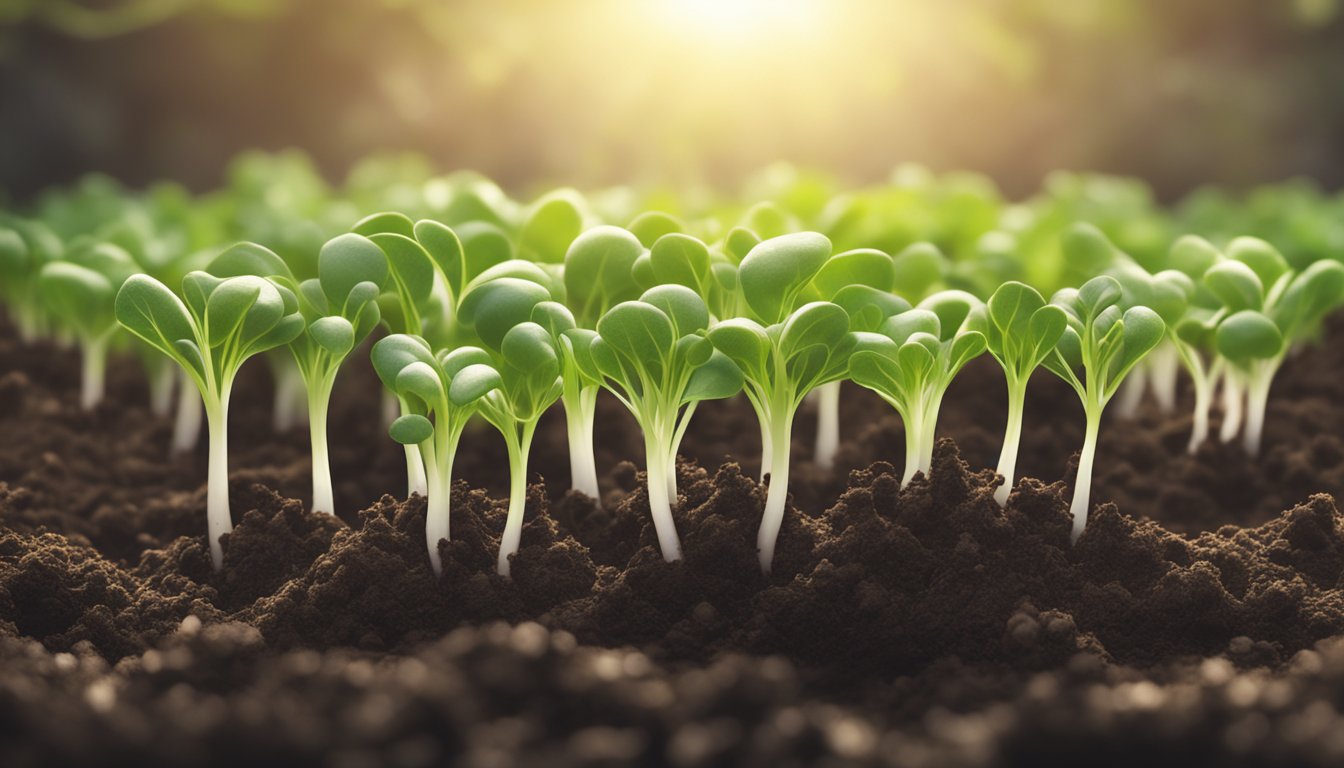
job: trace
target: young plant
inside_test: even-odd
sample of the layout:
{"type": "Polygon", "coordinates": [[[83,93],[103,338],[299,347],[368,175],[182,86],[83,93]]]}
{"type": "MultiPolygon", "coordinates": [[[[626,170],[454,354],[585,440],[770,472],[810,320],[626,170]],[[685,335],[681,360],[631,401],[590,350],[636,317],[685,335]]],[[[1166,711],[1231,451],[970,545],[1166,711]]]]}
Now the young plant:
{"type": "Polygon", "coordinates": [[[508,577],[510,570],[509,557],[518,550],[526,501],[528,456],[537,423],[544,412],[562,396],[562,354],[548,329],[528,319],[538,304],[551,298],[543,286],[521,278],[504,277],[488,281],[466,292],[459,308],[458,319],[475,332],[490,353],[492,365],[469,365],[458,372],[456,380],[473,391],[483,391],[487,382],[499,382],[477,401],[480,414],[500,432],[505,441],[510,465],[510,501],[498,561],[498,572],[508,577]]]}
{"type": "MultiPolygon", "coordinates": [[[[619,302],[636,299],[640,292],[633,274],[634,264],[644,251],[644,247],[634,235],[623,229],[611,226],[599,226],[585,232],[572,241],[564,255],[563,284],[566,304],[577,328],[594,330],[600,317],[619,302]]],[[[560,345],[563,387],[562,400],[566,416],[572,487],[595,500],[600,500],[593,441],[596,404],[600,381],[578,364],[570,345],[560,345]]]]}
{"type": "Polygon", "coordinates": [[[1076,541],[1085,527],[1090,505],[1090,489],[1100,424],[1104,409],[1128,374],[1165,336],[1165,324],[1155,312],[1143,305],[1121,309],[1122,288],[1115,278],[1104,275],[1090,279],[1078,289],[1066,288],[1056,293],[1051,302],[1066,312],[1067,327],[1051,354],[1043,361],[1046,368],[1067,382],[1077,393],[1085,409],[1086,429],[1071,506],[1072,524],[1071,539],[1076,541]]]}
{"type": "Polygon", "coordinates": [[[120,287],[137,269],[129,254],[119,247],[106,243],[90,244],[70,249],[65,260],[49,262],[42,266],[38,278],[39,293],[46,308],[60,325],[73,331],[79,343],[82,359],[81,408],[91,410],[102,401],[105,389],[106,365],[109,344],[119,326],[114,311],[115,297],[120,287]]]}
{"type": "Polygon", "coordinates": [[[377,342],[372,349],[373,366],[384,384],[409,406],[409,412],[395,420],[389,429],[390,436],[398,443],[417,446],[419,455],[423,459],[428,482],[426,521],[426,540],[429,558],[435,575],[443,572],[438,542],[450,539],[450,505],[453,464],[463,430],[476,411],[479,398],[500,386],[499,375],[494,371],[489,354],[476,347],[464,347],[436,355],[423,338],[403,334],[393,334],[377,342]],[[470,374],[459,378],[458,374],[468,367],[474,368],[470,374]]]}
{"type": "Polygon", "coordinates": [[[757,319],[735,318],[716,323],[707,333],[711,343],[737,366],[744,376],[744,390],[760,422],[763,441],[762,474],[771,477],[758,540],[758,554],[763,572],[769,573],[786,505],[793,417],[804,397],[817,386],[845,377],[855,339],[849,329],[850,317],[837,303],[810,302],[794,310],[794,306],[830,256],[830,241],[818,233],[796,233],[761,241],[743,259],[738,269],[744,300],[757,319]]]}
{"type": "Polygon", "coordinates": [[[287,345],[301,376],[306,394],[312,461],[313,507],[314,512],[335,513],[327,437],[327,415],[331,395],[340,367],[350,352],[368,336],[382,319],[377,301],[389,274],[385,253],[366,237],[347,233],[327,242],[319,252],[318,277],[306,280],[296,286],[299,308],[307,329],[287,345]]]}
{"type": "MultiPolygon", "coordinates": [[[[227,449],[227,418],[233,383],[240,366],[251,356],[292,342],[305,329],[295,295],[285,287],[253,274],[221,279],[200,270],[187,274],[183,284],[184,301],[155,279],[143,274],[130,277],[121,287],[115,301],[115,316],[127,330],[174,359],[186,370],[199,391],[204,404],[210,440],[207,497],[208,540],[215,569],[222,566],[221,536],[231,530],[228,488],[227,449]]],[[[222,256],[253,250],[258,246],[240,243],[222,256]]]]}
{"type": "Polygon", "coordinates": [[[932,295],[916,308],[888,317],[876,333],[861,332],[849,362],[849,374],[853,381],[874,391],[900,413],[906,432],[906,458],[902,485],[907,484],[917,472],[928,473],[931,468],[936,425],[942,401],[948,386],[965,364],[986,351],[986,336],[974,327],[973,315],[980,310],[980,302],[969,294],[958,291],[946,291],[932,295]]]}
{"type": "Polygon", "coordinates": [[[1026,390],[1032,374],[1052,352],[1067,327],[1067,319],[1063,309],[1046,302],[1039,292],[1023,283],[1012,281],[1003,284],[991,295],[975,326],[983,332],[988,350],[1003,369],[1007,385],[1008,411],[1005,435],[996,471],[1004,480],[994,494],[1000,506],[1005,506],[1013,487],[1021,437],[1026,390]]]}
{"type": "Polygon", "coordinates": [[[609,309],[598,322],[596,335],[570,335],[580,365],[607,387],[635,417],[644,435],[650,509],[664,559],[670,562],[681,558],[681,549],[671,512],[677,502],[676,453],[699,401],[729,397],[742,389],[742,374],[732,362],[716,350],[704,334],[709,324],[709,312],[701,296],[683,285],[664,285],[649,289],[636,301],[623,302],[609,309]]]}
{"type": "Polygon", "coordinates": [[[1207,438],[1214,393],[1224,364],[1221,358],[1215,357],[1214,330],[1219,313],[1207,290],[1201,291],[1198,282],[1208,269],[1222,259],[1222,255],[1207,240],[1187,234],[1174,242],[1169,252],[1167,262],[1172,268],[1185,277],[1180,283],[1186,295],[1184,310],[1174,323],[1168,321],[1168,334],[1180,360],[1191,379],[1194,398],[1191,435],[1186,449],[1193,455],[1207,438]]]}
{"type": "MultiPolygon", "coordinates": [[[[1244,392],[1246,407],[1242,445],[1251,457],[1259,453],[1268,398],[1272,382],[1292,346],[1316,333],[1324,316],[1344,300],[1344,265],[1332,260],[1317,261],[1300,272],[1291,271],[1285,259],[1269,243],[1253,238],[1238,238],[1229,245],[1228,258],[1207,270],[1203,284],[1221,301],[1224,315],[1215,323],[1214,342],[1219,355],[1227,361],[1225,384],[1234,404],[1244,392]]],[[[1234,429],[1226,431],[1224,441],[1235,435],[1234,429]]],[[[1234,425],[1238,420],[1227,418],[1234,425]]]]}

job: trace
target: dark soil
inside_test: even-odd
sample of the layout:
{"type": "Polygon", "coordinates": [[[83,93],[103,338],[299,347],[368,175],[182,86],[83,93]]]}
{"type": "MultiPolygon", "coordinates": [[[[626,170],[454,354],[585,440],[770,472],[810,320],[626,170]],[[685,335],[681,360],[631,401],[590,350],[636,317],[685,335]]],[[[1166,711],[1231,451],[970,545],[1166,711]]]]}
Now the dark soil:
{"type": "Polygon", "coordinates": [[[664,563],[649,520],[638,429],[614,400],[600,400],[598,454],[604,490],[602,504],[567,490],[564,415],[549,413],[537,437],[522,545],[507,580],[493,571],[506,506],[507,464],[497,434],[468,430],[456,465],[451,542],[440,542],[444,576],[435,579],[425,552],[423,499],[405,500],[403,455],[379,424],[377,380],[359,354],[338,383],[330,433],[339,517],[309,514],[307,430],[275,434],[269,418],[270,382],[260,361],[245,369],[231,422],[233,532],[225,540],[225,569],[213,572],[204,535],[205,453],[168,457],[169,423],[148,413],[143,378],[131,357],[112,365],[109,400],[91,415],[76,409],[77,360],[69,351],[0,343],[0,765],[436,765],[454,757],[464,765],[927,765],[1156,764],[1337,765],[1344,757],[1339,691],[1344,689],[1344,521],[1334,501],[1344,489],[1343,332],[1292,361],[1276,381],[1261,460],[1215,442],[1186,455],[1189,420],[1146,406],[1132,423],[1113,418],[1104,426],[1089,527],[1075,546],[1068,543],[1071,459],[1082,440],[1081,411],[1072,392],[1050,377],[1032,382],[1018,486],[1004,510],[992,500],[1004,412],[1002,378],[987,359],[970,366],[948,393],[933,470],[900,489],[901,423],[879,399],[846,384],[840,465],[829,473],[811,464],[812,411],[797,420],[791,506],[771,576],[760,575],[754,545],[765,493],[755,479],[759,432],[744,401],[703,404],[684,443],[677,522],[686,559],[664,563]]]}

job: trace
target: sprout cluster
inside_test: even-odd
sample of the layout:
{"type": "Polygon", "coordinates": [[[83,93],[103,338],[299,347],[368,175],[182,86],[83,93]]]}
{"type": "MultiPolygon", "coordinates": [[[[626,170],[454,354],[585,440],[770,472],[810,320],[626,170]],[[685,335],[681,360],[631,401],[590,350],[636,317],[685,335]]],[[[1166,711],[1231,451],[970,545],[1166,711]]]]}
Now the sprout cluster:
{"type": "Polygon", "coordinates": [[[787,510],[795,419],[809,396],[817,410],[816,466],[831,469],[841,446],[838,413],[845,381],[872,391],[898,413],[905,428],[904,484],[929,473],[940,409],[957,374],[986,352],[1004,373],[1008,406],[995,499],[1010,503],[1029,387],[1040,368],[1068,383],[1084,406],[1085,426],[1072,507],[1074,539],[1084,531],[1103,414],[1113,398],[1124,417],[1150,393],[1161,409],[1175,409],[1183,369],[1193,396],[1190,451],[1208,441],[1215,407],[1221,401],[1220,439],[1259,451],[1273,378],[1290,353],[1321,335],[1325,315],[1344,302],[1344,265],[1318,247],[1293,241],[1271,216],[1250,233],[1236,231],[1241,211],[1233,200],[1196,198],[1175,210],[1160,211],[1132,181],[1057,175],[1036,198],[1009,204],[984,179],[901,168],[882,186],[848,191],[817,177],[773,171],[752,200],[710,199],[689,206],[620,189],[589,195],[565,188],[520,203],[477,174],[430,175],[418,165],[374,158],[339,189],[328,186],[301,154],[240,157],[225,189],[198,199],[168,184],[135,194],[97,176],[40,200],[30,211],[0,213],[0,297],[21,336],[78,345],[84,360],[81,407],[98,408],[109,351],[133,348],[145,366],[153,411],[165,416],[178,398],[173,450],[195,450],[202,416],[209,432],[208,529],[214,564],[223,562],[219,537],[228,530],[227,419],[237,373],[249,358],[263,354],[275,376],[277,429],[306,422],[312,444],[313,510],[336,512],[328,456],[327,408],[344,361],[368,353],[386,392],[382,410],[390,437],[405,448],[408,493],[426,497],[426,548],[431,566],[441,571],[440,542],[449,539],[453,463],[462,442],[492,439],[470,423],[490,425],[507,450],[512,483],[497,569],[506,576],[521,536],[533,438],[542,415],[559,402],[566,418],[572,488],[601,503],[594,439],[598,398],[611,397],[630,411],[642,431],[648,508],[663,558],[679,560],[677,452],[701,401],[740,397],[755,411],[760,428],[760,478],[765,490],[758,536],[759,565],[768,573],[787,510]]]}

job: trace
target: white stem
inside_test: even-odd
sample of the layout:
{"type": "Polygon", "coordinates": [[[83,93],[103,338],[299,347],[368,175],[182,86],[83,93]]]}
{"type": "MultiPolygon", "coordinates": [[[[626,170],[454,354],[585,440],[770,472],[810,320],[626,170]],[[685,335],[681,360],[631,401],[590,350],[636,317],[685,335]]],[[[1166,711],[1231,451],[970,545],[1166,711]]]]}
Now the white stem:
{"type": "Polygon", "coordinates": [[[1188,446],[1188,452],[1193,455],[1207,439],[1209,430],[1209,421],[1213,398],[1213,387],[1214,383],[1211,377],[1202,377],[1193,379],[1194,397],[1194,408],[1192,432],[1188,446]]]}
{"type": "Polygon", "coordinates": [[[172,410],[176,382],[175,367],[172,363],[166,360],[160,360],[155,365],[149,378],[150,398],[150,410],[155,416],[167,417],[172,410]]]}
{"type": "Polygon", "coordinates": [[[1146,362],[1133,368],[1121,386],[1115,407],[1120,418],[1131,419],[1136,415],[1143,398],[1147,383],[1147,377],[1146,362]]]}
{"type": "Polygon", "coordinates": [[[1154,350],[1149,359],[1149,368],[1151,388],[1156,402],[1162,413],[1170,414],[1175,412],[1177,404],[1177,388],[1180,366],[1179,354],[1173,342],[1165,341],[1154,350]]]}
{"type": "Polygon", "coordinates": [[[681,559],[682,555],[681,548],[672,512],[675,495],[675,477],[667,477],[669,463],[666,455],[667,451],[659,446],[657,436],[646,434],[647,489],[651,515],[654,524],[662,555],[667,563],[681,559]]]}
{"type": "Polygon", "coordinates": [[[227,430],[229,399],[229,392],[226,387],[218,403],[207,409],[209,445],[207,489],[207,510],[208,536],[214,570],[219,570],[223,563],[223,555],[219,537],[231,531],[232,527],[229,498],[228,455],[228,435],[227,430]]]}
{"type": "Polygon", "coordinates": [[[1001,507],[1005,506],[1012,491],[1015,478],[1015,467],[1018,455],[1023,424],[1024,400],[1024,390],[1010,381],[1009,387],[1008,414],[1004,440],[996,471],[1003,479],[1003,483],[996,489],[994,497],[1001,507]]]}
{"type": "Polygon", "coordinates": [[[497,563],[498,574],[506,577],[510,576],[511,566],[508,558],[519,550],[527,492],[527,474],[528,458],[534,425],[524,426],[520,438],[508,438],[511,471],[510,488],[510,500],[497,563]]]}
{"type": "Polygon", "coordinates": [[[1080,456],[1074,492],[1070,509],[1072,519],[1071,542],[1076,542],[1085,528],[1090,507],[1090,490],[1100,425],[1100,413],[1088,414],[1085,438],[1080,456]]]}
{"type": "Polygon", "coordinates": [[[911,481],[919,469],[920,460],[923,410],[917,403],[905,417],[905,448],[906,452],[904,470],[901,485],[902,489],[911,481]]]}
{"type": "Polygon", "coordinates": [[[1247,395],[1248,408],[1244,436],[1244,448],[1249,456],[1256,457],[1260,450],[1269,394],[1275,372],[1278,365],[1278,360],[1268,360],[1255,363],[1255,368],[1250,377],[1247,395]]]}
{"type": "Polygon", "coordinates": [[[932,401],[925,407],[925,414],[921,423],[920,446],[920,461],[919,470],[925,474],[926,478],[930,476],[932,459],[936,436],[936,427],[942,399],[942,392],[934,393],[932,401]]]}
{"type": "Polygon", "coordinates": [[[382,426],[385,432],[397,418],[403,414],[397,396],[389,390],[383,388],[381,396],[381,413],[382,426]]]}
{"type": "Polygon", "coordinates": [[[1220,440],[1225,443],[1231,442],[1241,430],[1244,401],[1244,392],[1243,373],[1229,368],[1223,378],[1222,400],[1223,416],[1220,432],[1220,440]]]}
{"type": "Polygon", "coordinates": [[[791,412],[784,422],[773,429],[773,449],[774,465],[770,476],[766,502],[758,535],[758,554],[762,572],[766,574],[770,573],[779,532],[781,528],[787,500],[790,465],[791,431],[793,416],[791,412]]]}
{"type": "Polygon", "coordinates": [[[841,391],[841,381],[835,381],[821,386],[817,390],[817,411],[818,417],[816,442],[814,452],[814,464],[826,470],[833,470],[840,439],[839,410],[841,391]]]}
{"type": "Polygon", "coordinates": [[[274,384],[273,407],[273,430],[277,433],[287,432],[297,424],[296,408],[289,376],[285,374],[278,374],[275,378],[274,384]]]}
{"type": "Polygon", "coordinates": [[[310,440],[312,460],[313,513],[321,513],[334,514],[334,496],[328,449],[327,430],[327,422],[330,387],[325,385],[324,391],[315,393],[308,404],[310,440]]]}
{"type": "Polygon", "coordinates": [[[427,497],[426,524],[426,540],[430,562],[436,576],[441,575],[442,567],[439,545],[440,540],[451,540],[450,531],[451,471],[453,459],[451,453],[444,462],[431,462],[426,471],[430,484],[429,493],[427,497]]]}
{"type": "Polygon", "coordinates": [[[419,447],[415,445],[405,445],[404,449],[407,468],[407,497],[418,494],[423,497],[428,497],[428,483],[425,466],[419,447]]]}
{"type": "Polygon", "coordinates": [[[571,488],[589,497],[600,507],[600,490],[598,482],[594,446],[594,428],[596,401],[599,388],[595,386],[580,390],[564,400],[571,474],[571,488]]]}
{"type": "Polygon", "coordinates": [[[171,453],[175,455],[193,452],[199,442],[204,410],[202,399],[194,382],[184,369],[180,369],[180,379],[178,389],[178,401],[171,447],[171,453]]]}
{"type": "Polygon", "coordinates": [[[762,452],[761,450],[761,465],[759,475],[760,482],[765,482],[766,478],[772,473],[773,461],[773,439],[770,433],[770,428],[768,420],[757,417],[761,435],[762,452]]]}
{"type": "Polygon", "coordinates": [[[97,338],[85,342],[82,346],[81,408],[86,411],[92,411],[103,399],[105,390],[107,347],[106,338],[97,338]]]}

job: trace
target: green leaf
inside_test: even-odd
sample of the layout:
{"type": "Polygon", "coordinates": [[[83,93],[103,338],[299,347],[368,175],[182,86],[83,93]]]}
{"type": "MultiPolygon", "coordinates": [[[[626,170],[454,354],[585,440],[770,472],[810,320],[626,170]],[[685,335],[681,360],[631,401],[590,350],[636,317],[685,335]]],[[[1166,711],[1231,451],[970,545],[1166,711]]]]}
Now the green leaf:
{"type": "Polygon", "coordinates": [[[894,290],[909,301],[918,301],[925,297],[943,278],[945,267],[944,257],[937,247],[929,243],[914,243],[904,249],[893,258],[894,276],[894,290]]]}
{"type": "Polygon", "coordinates": [[[656,211],[648,211],[638,215],[626,228],[635,235],[646,248],[651,248],[661,238],[668,234],[685,232],[685,228],[681,221],[669,214],[656,211]]]}
{"type": "Polygon", "coordinates": [[[1168,263],[1170,267],[1183,273],[1193,280],[1200,280],[1205,272],[1222,258],[1220,252],[1204,238],[1193,235],[1184,235],[1174,242],[1168,254],[1168,263]]]}
{"type": "Polygon", "coordinates": [[[524,257],[538,262],[561,263],[565,261],[567,250],[583,230],[584,216],[582,212],[584,205],[578,193],[571,189],[562,189],[547,194],[534,205],[520,231],[519,238],[524,257]]]}
{"type": "Polygon", "coordinates": [[[824,236],[814,232],[803,232],[776,237],[759,243],[743,259],[737,270],[744,300],[758,318],[769,324],[780,322],[793,310],[796,299],[818,273],[831,255],[831,242],[824,236]]]}
{"type": "Polygon", "coordinates": [[[850,320],[850,330],[855,331],[877,331],[887,317],[906,311],[911,308],[909,303],[895,294],[865,285],[850,285],[839,290],[832,298],[832,302],[844,309],[850,320]]]}
{"type": "Polygon", "coordinates": [[[741,370],[725,355],[716,351],[705,362],[697,367],[691,375],[685,391],[682,395],[681,402],[686,403],[728,398],[742,390],[744,380],[741,370]]]}
{"type": "Polygon", "coordinates": [[[712,278],[711,257],[708,247],[698,239],[684,234],[672,233],[660,237],[652,246],[648,256],[648,269],[656,284],[677,284],[688,287],[702,296],[706,295],[712,278]]]}
{"type": "Polygon", "coordinates": [[[244,276],[271,277],[275,276],[293,278],[290,269],[280,257],[270,250],[258,244],[249,242],[240,242],[230,247],[210,262],[205,271],[216,277],[225,278],[244,276]]]}
{"type": "Polygon", "coordinates": [[[809,347],[816,346],[830,348],[836,345],[849,331],[849,317],[838,305],[827,302],[812,302],[800,308],[787,318],[782,329],[779,342],[780,353],[787,359],[794,356],[809,347]]]}
{"type": "Polygon", "coordinates": [[[896,268],[892,258],[884,252],[872,249],[858,249],[836,254],[826,261],[813,279],[812,284],[824,300],[832,301],[839,292],[848,287],[858,285],[866,286],[889,293],[896,287],[896,268]]]}
{"type": "Polygon", "coordinates": [[[132,333],[153,346],[170,355],[174,355],[173,342],[181,339],[192,340],[195,335],[190,317],[181,300],[160,282],[146,275],[136,275],[127,280],[118,292],[115,302],[115,313],[118,321],[132,333]]]}
{"type": "Polygon", "coordinates": [[[578,324],[583,327],[594,327],[599,317],[615,304],[637,298],[640,292],[633,274],[634,264],[645,248],[633,234],[621,228],[610,226],[599,226],[585,232],[574,240],[565,257],[564,265],[564,284],[567,304],[573,312],[578,324]]]}
{"type": "Polygon", "coordinates": [[[1095,274],[1108,268],[1114,260],[1116,252],[1109,239],[1094,225],[1084,222],[1078,222],[1065,230],[1061,240],[1061,248],[1064,259],[1070,270],[1082,274],[1095,274]]]}
{"type": "Polygon", "coordinates": [[[1267,242],[1254,237],[1238,237],[1228,245],[1227,256],[1230,261],[1244,263],[1256,274],[1262,286],[1268,289],[1289,269],[1289,265],[1280,252],[1267,242]]]}
{"type": "MultiPolygon", "coordinates": [[[[366,237],[348,232],[326,242],[319,251],[319,282],[332,307],[344,307],[352,291],[361,283],[371,283],[376,289],[370,299],[374,298],[388,279],[388,260],[381,247],[366,237]]],[[[383,238],[398,238],[405,240],[401,235],[384,235],[383,238]]],[[[394,248],[411,246],[391,246],[394,248]]]]}
{"type": "Polygon", "coordinates": [[[735,263],[740,264],[747,254],[761,242],[761,238],[753,231],[744,227],[736,227],[731,229],[725,239],[724,248],[727,256],[735,263]]]}
{"type": "Polygon", "coordinates": [[[1218,324],[1215,334],[1215,345],[1219,354],[1232,361],[1242,363],[1259,359],[1271,359],[1278,356],[1283,350],[1284,340],[1277,325],[1267,316],[1252,310],[1243,310],[1232,314],[1218,324]]]}
{"type": "Polygon", "coordinates": [[[1264,301],[1264,285],[1254,270],[1243,262],[1229,259],[1218,263],[1209,269],[1203,276],[1203,284],[1223,306],[1232,312],[1248,309],[1260,310],[1264,301]]]}
{"type": "Polygon", "coordinates": [[[463,298],[458,310],[458,318],[463,324],[472,329],[486,346],[496,350],[501,348],[505,337],[514,327],[531,319],[535,307],[539,304],[551,300],[551,295],[546,288],[532,281],[513,277],[503,277],[485,282],[470,289],[463,298]]]}
{"type": "Polygon", "coordinates": [[[630,301],[619,304],[609,310],[598,322],[597,332],[601,339],[617,353],[639,364],[652,373],[655,378],[663,376],[666,361],[669,357],[678,336],[671,320],[667,314],[653,305],[640,301],[630,301]]]}
{"type": "Polygon", "coordinates": [[[402,213],[392,212],[384,212],[370,215],[359,221],[351,228],[351,232],[373,239],[374,235],[387,234],[395,234],[410,239],[414,238],[414,224],[410,218],[402,213]]]}
{"type": "Polygon", "coordinates": [[[218,285],[208,296],[205,315],[208,334],[206,340],[210,347],[217,347],[236,335],[251,339],[273,326],[283,314],[283,305],[277,292],[262,278],[248,275],[228,279],[218,285]],[[258,319],[249,325],[248,320],[254,308],[258,306],[258,319]]]}
{"type": "Polygon", "coordinates": [[[654,306],[663,312],[671,321],[677,336],[682,336],[704,330],[709,326],[709,314],[706,304],[698,293],[682,285],[668,284],[653,287],[642,294],[639,301],[654,306]]]}
{"type": "MultiPolygon", "coordinates": [[[[442,273],[453,297],[458,297],[468,278],[466,274],[466,262],[464,246],[457,233],[445,224],[430,220],[421,220],[414,224],[414,238],[442,273]]],[[[498,262],[492,261],[481,269],[498,262]]],[[[506,256],[498,261],[506,260],[510,256],[506,256]]]]}
{"type": "Polygon", "coordinates": [[[429,363],[434,362],[434,356],[429,346],[422,338],[406,334],[393,334],[383,338],[374,344],[371,351],[371,358],[375,371],[386,388],[395,393],[397,376],[406,366],[418,361],[429,363]]]}
{"type": "Polygon", "coordinates": [[[958,290],[946,290],[931,295],[918,304],[917,308],[933,312],[939,318],[940,340],[949,340],[959,331],[972,311],[981,306],[982,302],[970,293],[958,290]]]}
{"type": "Polygon", "coordinates": [[[465,286],[492,267],[514,259],[513,243],[501,228],[485,222],[472,221],[457,226],[456,231],[461,243],[463,254],[463,260],[460,277],[456,277],[446,272],[454,296],[460,296],[465,286]]]}
{"type": "Polygon", "coordinates": [[[388,432],[390,437],[399,444],[408,445],[417,445],[431,438],[434,432],[434,426],[426,417],[418,414],[408,414],[398,417],[390,426],[388,432]]]}
{"type": "Polygon", "coordinates": [[[765,375],[766,359],[771,347],[771,341],[765,329],[754,321],[744,318],[734,318],[718,322],[708,330],[707,336],[713,345],[736,364],[748,378],[760,379],[765,375]]]}
{"type": "Polygon", "coordinates": [[[329,316],[316,319],[307,328],[308,333],[317,344],[335,358],[342,359],[352,350],[356,342],[355,329],[352,323],[343,317],[337,316],[329,316]]]}
{"type": "Polygon", "coordinates": [[[393,390],[402,397],[415,397],[432,408],[444,393],[443,382],[434,366],[424,361],[414,361],[402,368],[396,376],[393,390]]]}
{"type": "Polygon", "coordinates": [[[117,289],[108,278],[95,270],[68,262],[56,261],[45,264],[40,271],[38,283],[44,305],[63,321],[72,324],[82,336],[94,336],[102,333],[116,321],[112,309],[117,289]]]}
{"type": "Polygon", "coordinates": [[[1314,263],[1294,277],[1275,305],[1271,316],[1287,338],[1296,338],[1306,331],[1311,331],[1324,315],[1344,302],[1344,265],[1332,260],[1322,260],[1314,263]]]}
{"type": "Polygon", "coordinates": [[[449,391],[449,400],[453,406],[463,407],[473,404],[490,392],[500,389],[504,384],[498,371],[490,365],[477,363],[462,368],[452,379],[449,391]]]}

